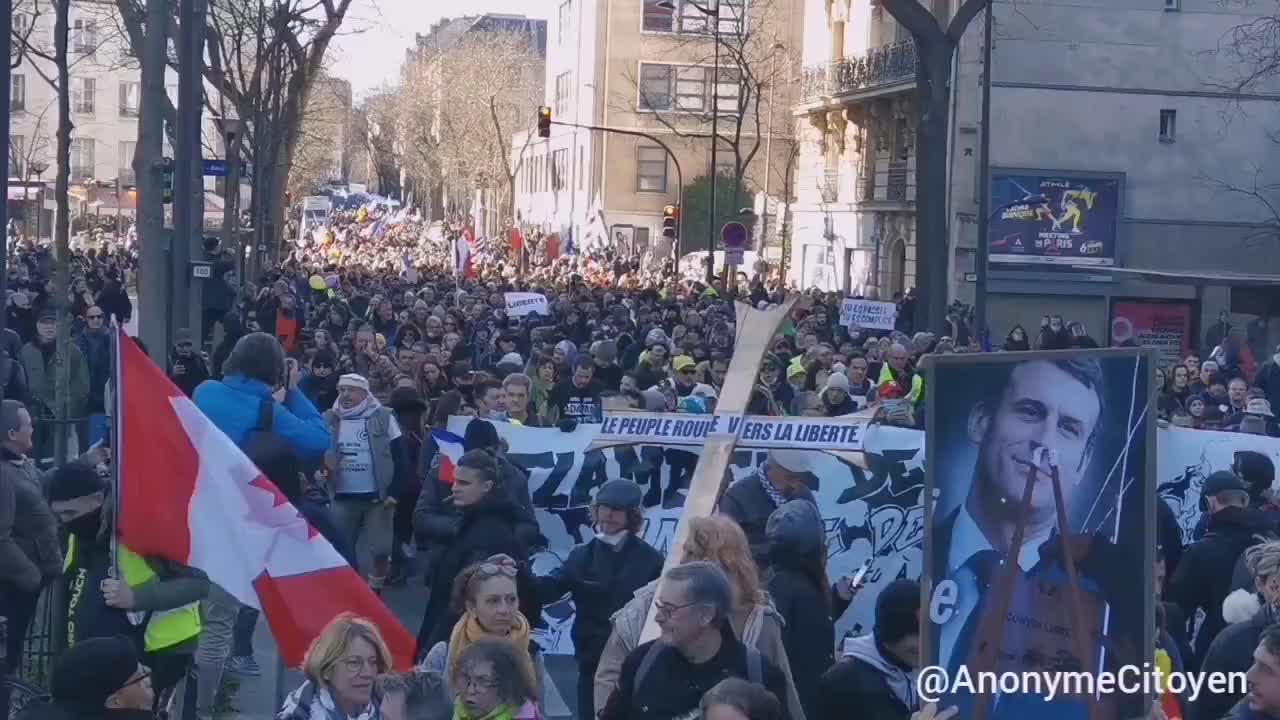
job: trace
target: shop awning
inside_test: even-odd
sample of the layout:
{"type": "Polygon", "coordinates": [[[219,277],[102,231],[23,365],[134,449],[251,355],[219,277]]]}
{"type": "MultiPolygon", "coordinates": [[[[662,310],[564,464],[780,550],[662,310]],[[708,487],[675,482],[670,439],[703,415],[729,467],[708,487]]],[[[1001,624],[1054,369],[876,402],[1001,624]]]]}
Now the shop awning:
{"type": "Polygon", "coordinates": [[[1280,286],[1280,275],[1220,272],[1183,271],[1151,268],[1116,267],[1102,268],[1094,266],[1071,266],[1076,270],[1093,274],[1109,273],[1117,277],[1132,277],[1155,283],[1180,285],[1245,287],[1246,286],[1280,286]]]}

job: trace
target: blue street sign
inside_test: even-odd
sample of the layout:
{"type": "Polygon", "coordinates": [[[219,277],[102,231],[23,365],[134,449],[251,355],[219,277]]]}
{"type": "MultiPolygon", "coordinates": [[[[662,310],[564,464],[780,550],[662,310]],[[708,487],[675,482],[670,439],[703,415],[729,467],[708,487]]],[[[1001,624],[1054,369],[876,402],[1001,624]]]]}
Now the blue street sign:
{"type": "Polygon", "coordinates": [[[215,159],[203,158],[203,176],[225,177],[227,173],[227,168],[226,161],[222,159],[215,159]]]}
{"type": "Polygon", "coordinates": [[[744,224],[737,222],[727,222],[722,229],[722,247],[727,250],[742,250],[746,248],[749,240],[749,232],[744,224]]]}

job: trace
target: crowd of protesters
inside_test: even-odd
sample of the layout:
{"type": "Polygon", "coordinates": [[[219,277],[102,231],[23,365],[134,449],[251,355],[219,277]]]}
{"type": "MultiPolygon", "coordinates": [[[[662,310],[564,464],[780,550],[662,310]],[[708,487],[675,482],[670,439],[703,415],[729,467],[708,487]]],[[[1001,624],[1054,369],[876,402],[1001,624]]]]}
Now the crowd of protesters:
{"type": "MultiPolygon", "coordinates": [[[[520,247],[468,238],[466,228],[424,222],[411,211],[368,208],[340,212],[293,243],[280,264],[241,286],[229,254],[221,254],[206,301],[206,333],[179,332],[164,353],[169,375],[380,594],[421,574],[424,610],[415,671],[397,675],[377,627],[359,617],[341,616],[316,638],[303,665],[304,680],[279,709],[282,720],[405,719],[524,720],[542,717],[546,672],[532,633],[544,607],[567,595],[574,600],[578,718],[752,720],[935,717],[912,686],[920,661],[920,586],[909,578],[889,582],[875,599],[871,632],[836,645],[833,625],[862,587],[853,577],[827,578],[825,528],[810,491],[813,481],[791,451],[772,450],[759,470],[728,487],[718,515],[691,520],[681,565],[663,571],[663,556],[639,534],[644,508],[672,498],[649,498],[630,480],[611,480],[578,501],[589,506],[594,534],[549,575],[535,576],[529,559],[542,546],[526,471],[509,460],[491,421],[572,430],[611,409],[712,414],[726,383],[736,333],[735,300],[763,309],[784,301],[786,289],[776,281],[732,273],[706,285],[636,251],[562,253],[556,238],[521,238],[520,247]],[[455,416],[469,416],[461,456],[447,465],[435,436],[455,416]],[[547,313],[508,314],[506,292],[541,293],[547,313]],[[660,642],[640,642],[651,610],[662,633],[660,642]]],[[[42,588],[59,581],[82,588],[67,610],[78,635],[53,670],[50,696],[29,717],[149,719],[186,676],[195,690],[181,699],[183,717],[211,717],[224,674],[259,675],[252,639],[259,615],[190,569],[134,555],[120,579],[110,573],[111,508],[103,447],[41,474],[32,460],[52,412],[53,334],[49,255],[26,247],[11,268],[0,424],[0,568],[12,671],[21,667],[22,637],[42,588]]],[[[1280,605],[1280,515],[1264,465],[1241,452],[1234,470],[1207,478],[1204,527],[1186,548],[1162,503],[1156,586],[1160,653],[1176,669],[1241,669],[1280,657],[1280,630],[1267,630],[1280,605]],[[1185,622],[1199,612],[1206,618],[1192,637],[1185,622]]],[[[885,422],[922,428],[926,385],[918,368],[925,355],[992,349],[970,331],[965,307],[951,307],[949,335],[911,331],[912,293],[901,297],[898,328],[872,331],[840,324],[840,294],[805,292],[771,342],[752,386],[749,414],[839,417],[874,407],[885,422]]],[[[1208,352],[1160,372],[1160,415],[1176,425],[1272,434],[1269,393],[1280,393],[1277,357],[1252,368],[1235,329],[1226,328],[1208,352]]],[[[75,256],[71,358],[79,451],[99,436],[110,364],[104,331],[106,318],[128,319],[130,250],[90,244],[75,256]]],[[[1280,671],[1256,683],[1277,702],[1219,695],[1177,707],[1189,718],[1280,717],[1280,671]]],[[[1097,347],[1081,325],[1048,315],[1035,336],[1015,326],[1000,350],[1097,347]]]]}

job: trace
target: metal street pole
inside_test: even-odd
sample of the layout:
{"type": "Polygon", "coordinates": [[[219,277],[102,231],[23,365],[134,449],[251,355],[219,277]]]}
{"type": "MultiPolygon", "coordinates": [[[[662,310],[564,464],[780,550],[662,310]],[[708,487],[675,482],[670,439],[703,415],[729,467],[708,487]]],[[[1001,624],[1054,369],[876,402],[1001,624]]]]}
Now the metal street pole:
{"type": "Polygon", "coordinates": [[[116,238],[117,242],[122,242],[123,238],[122,199],[122,189],[123,185],[118,171],[115,183],[116,207],[116,238]]]}
{"type": "Polygon", "coordinates": [[[983,72],[979,169],[980,173],[980,189],[975,270],[976,279],[975,286],[974,314],[978,338],[983,338],[987,330],[987,308],[990,210],[991,198],[990,172],[992,52],[993,5],[989,0],[985,16],[983,48],[983,72]]]}
{"type": "Polygon", "coordinates": [[[207,0],[180,0],[179,51],[178,125],[175,132],[174,223],[175,229],[172,244],[173,291],[170,330],[174,332],[181,328],[188,328],[199,338],[199,328],[191,327],[190,318],[200,319],[200,285],[191,281],[192,248],[200,245],[204,211],[203,175],[201,159],[201,124],[203,113],[203,63],[204,29],[207,0]],[[186,318],[177,308],[190,308],[186,318]]]}
{"type": "Polygon", "coordinates": [[[137,151],[133,161],[138,191],[135,213],[139,244],[138,317],[139,332],[153,360],[163,367],[169,345],[169,278],[172,268],[168,255],[170,245],[164,226],[163,182],[161,169],[164,139],[164,105],[167,101],[165,82],[167,62],[167,19],[169,15],[169,0],[148,0],[144,42],[141,55],[141,96],[137,151]]]}
{"type": "Polygon", "coordinates": [[[777,78],[777,53],[786,49],[782,43],[774,43],[773,48],[773,56],[771,62],[770,87],[768,104],[769,112],[769,120],[766,139],[766,164],[763,194],[763,205],[760,226],[759,239],[757,245],[757,264],[762,263],[768,227],[769,209],[769,194],[771,177],[773,126],[775,111],[774,101],[777,78]]]}
{"type": "Polygon", "coordinates": [[[708,252],[706,270],[706,284],[711,287],[714,277],[714,258],[716,230],[717,160],[718,134],[718,93],[719,89],[720,33],[719,0],[714,0],[706,15],[713,24],[713,41],[714,47],[713,72],[711,98],[712,114],[710,172],[711,177],[710,188],[708,252]]]}
{"type": "MultiPolygon", "coordinates": [[[[3,109],[3,118],[0,122],[0,147],[6,160],[10,158],[10,135],[11,121],[9,108],[11,100],[11,69],[9,60],[11,55],[12,2],[0,2],[0,33],[4,38],[0,41],[1,57],[5,59],[3,73],[0,77],[0,109],[3,109]]],[[[7,297],[7,267],[9,244],[7,204],[8,192],[9,162],[0,176],[0,215],[0,227],[4,233],[3,246],[0,250],[0,298],[7,297]]],[[[0,335],[6,327],[7,312],[0,312],[0,335]]],[[[3,388],[0,388],[0,399],[3,399],[3,388]]]]}

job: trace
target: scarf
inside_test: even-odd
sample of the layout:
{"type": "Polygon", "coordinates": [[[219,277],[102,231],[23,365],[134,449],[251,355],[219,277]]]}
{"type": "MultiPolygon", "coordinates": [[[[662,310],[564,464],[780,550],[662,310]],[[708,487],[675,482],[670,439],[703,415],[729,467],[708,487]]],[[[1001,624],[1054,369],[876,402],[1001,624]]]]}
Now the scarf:
{"type": "Polygon", "coordinates": [[[343,409],[336,398],[332,409],[337,416],[342,420],[352,420],[366,417],[380,407],[381,403],[370,392],[362,402],[349,409],[343,409]]]}
{"type": "Polygon", "coordinates": [[[482,717],[473,717],[467,711],[465,703],[459,698],[454,707],[453,720],[541,720],[542,716],[532,703],[526,703],[520,707],[514,707],[508,704],[500,705],[482,717]]]}
{"type": "Polygon", "coordinates": [[[448,658],[446,668],[449,687],[456,689],[461,689],[456,680],[459,659],[464,651],[475,642],[486,638],[505,640],[515,648],[522,668],[531,687],[539,687],[535,670],[529,653],[530,631],[529,623],[522,614],[517,613],[515,622],[509,634],[504,637],[495,637],[483,629],[474,613],[468,610],[462,616],[452,630],[448,645],[448,658]]]}
{"type": "Polygon", "coordinates": [[[380,720],[382,716],[377,703],[371,703],[360,715],[350,718],[337,708],[335,701],[327,688],[317,686],[308,680],[286,698],[281,710],[276,716],[278,720],[380,720]]]}

